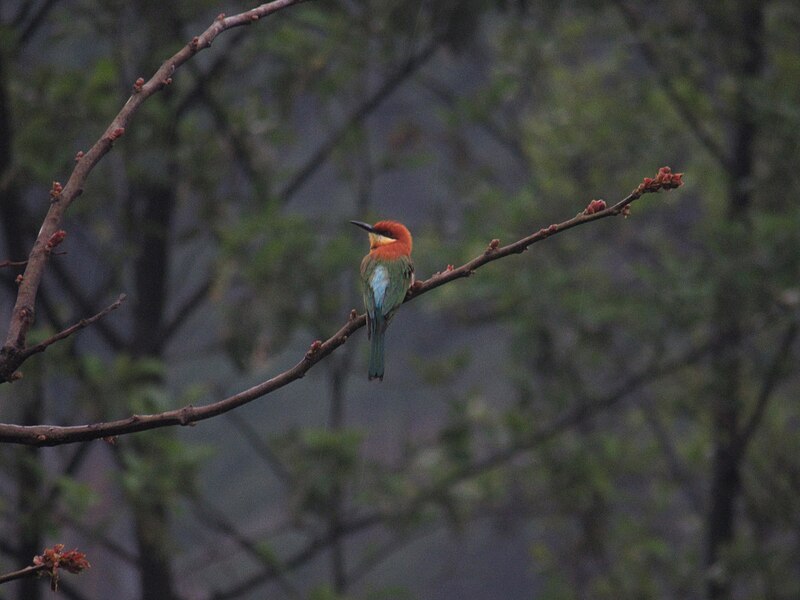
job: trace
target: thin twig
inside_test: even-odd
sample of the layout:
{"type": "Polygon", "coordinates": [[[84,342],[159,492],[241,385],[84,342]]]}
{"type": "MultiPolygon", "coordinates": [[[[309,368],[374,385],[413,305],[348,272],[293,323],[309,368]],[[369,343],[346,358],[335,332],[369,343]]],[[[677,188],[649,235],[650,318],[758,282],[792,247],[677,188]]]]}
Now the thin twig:
{"type": "Polygon", "coordinates": [[[614,4],[617,6],[628,26],[636,37],[638,47],[642,55],[655,73],[664,92],[674,108],[688,126],[690,130],[711,155],[725,169],[731,170],[731,158],[720,143],[715,139],[711,131],[707,129],[704,123],[695,113],[691,104],[684,99],[677,87],[674,79],[675,73],[671,73],[650,40],[643,33],[643,20],[638,12],[622,0],[615,0],[614,4]]]}
{"type": "Polygon", "coordinates": [[[247,419],[240,416],[239,413],[231,411],[227,416],[232,422],[234,426],[250,445],[250,446],[256,453],[269,467],[280,482],[285,485],[289,484],[292,476],[285,466],[272,450],[267,443],[263,441],[256,430],[247,419]]]}
{"type": "Polygon", "coordinates": [[[32,565],[16,571],[0,575],[0,584],[23,578],[38,576],[38,573],[48,568],[48,566],[44,564],[40,565],[32,565]]]}
{"type": "MultiPolygon", "coordinates": [[[[19,267],[27,265],[28,260],[17,261],[5,260],[0,262],[0,268],[19,267]]],[[[53,251],[50,255],[57,256],[65,255],[68,253],[65,251],[61,251],[57,252],[53,251]]]]}
{"type": "Polygon", "coordinates": [[[36,345],[25,349],[22,354],[25,360],[30,356],[44,351],[53,344],[64,339],[101,319],[113,311],[120,307],[126,298],[125,294],[121,294],[116,301],[98,313],[88,318],[80,320],[79,322],[56,334],[36,345]]]}
{"type": "Polygon", "coordinates": [[[184,302],[175,312],[174,316],[162,327],[161,337],[166,344],[184,323],[207,298],[212,286],[211,281],[209,280],[200,285],[184,302]]]}
{"type": "Polygon", "coordinates": [[[27,260],[17,261],[5,260],[0,263],[0,268],[15,267],[25,266],[28,262],[27,260]]]}
{"type": "MultiPolygon", "coordinates": [[[[156,414],[134,415],[114,421],[76,426],[30,425],[0,424],[0,441],[38,446],[51,446],[110,437],[163,427],[178,425],[185,426],[220,415],[275,391],[303,377],[307,371],[345,343],[351,335],[365,325],[366,317],[353,310],[349,319],[334,335],[324,342],[316,340],[297,364],[283,372],[255,386],[224,399],[198,407],[190,405],[156,414]]],[[[450,267],[424,281],[415,283],[404,301],[409,301],[454,280],[467,277],[484,265],[514,254],[520,254],[536,243],[579,225],[624,213],[629,205],[646,193],[662,189],[659,177],[663,175],[673,178],[668,168],[662,168],[656,180],[648,178],[628,196],[616,204],[606,208],[603,201],[593,200],[585,210],[568,220],[542,229],[509,245],[500,247],[498,240],[492,240],[485,252],[458,268],[450,267]]],[[[675,174],[670,187],[681,186],[680,175],[675,174]]]]}
{"type": "Polygon", "coordinates": [[[764,377],[753,412],[739,433],[738,437],[740,452],[744,453],[763,419],[767,407],[774,391],[781,379],[781,373],[790,360],[792,353],[792,346],[800,331],[800,323],[795,320],[790,323],[785,332],[764,377]]]}
{"type": "Polygon", "coordinates": [[[431,60],[441,45],[442,39],[439,35],[432,39],[416,53],[408,58],[398,70],[387,78],[374,93],[357,106],[337,130],[320,146],[294,175],[280,192],[278,196],[282,202],[288,202],[320,167],[322,166],[333,151],[352,129],[359,124],[377,109],[403,82],[431,60]]]}
{"type": "Polygon", "coordinates": [[[289,580],[276,561],[272,560],[257,543],[250,540],[238,530],[225,514],[201,498],[196,497],[191,499],[198,518],[203,524],[230,538],[233,542],[253,559],[263,564],[270,574],[270,578],[277,578],[279,587],[290,598],[300,599],[303,595],[289,580]]]}

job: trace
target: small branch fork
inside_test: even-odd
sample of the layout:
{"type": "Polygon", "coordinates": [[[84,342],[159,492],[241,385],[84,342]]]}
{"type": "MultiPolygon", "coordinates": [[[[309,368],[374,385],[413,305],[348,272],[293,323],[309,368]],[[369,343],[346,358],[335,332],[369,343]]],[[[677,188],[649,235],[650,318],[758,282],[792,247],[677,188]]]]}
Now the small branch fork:
{"type": "MultiPolygon", "coordinates": [[[[174,425],[188,425],[217,416],[264,396],[302,377],[315,365],[345,343],[351,335],[365,325],[366,317],[352,310],[348,320],[335,334],[325,341],[315,340],[302,359],[293,367],[255,386],[224,399],[202,406],[189,406],[156,414],[132,415],[122,420],[74,426],[59,426],[45,425],[25,426],[10,424],[0,424],[0,443],[14,443],[38,446],[53,446],[103,438],[110,442],[114,441],[115,436],[174,425]]],[[[672,173],[668,167],[662,167],[655,178],[647,178],[623,200],[609,207],[601,200],[592,200],[583,212],[564,222],[552,225],[506,246],[500,246],[499,240],[492,240],[484,253],[459,267],[450,267],[424,281],[415,283],[404,301],[408,301],[459,278],[467,277],[486,264],[514,254],[522,253],[533,244],[577,226],[608,217],[628,214],[630,204],[646,193],[677,188],[682,184],[682,173],[672,173]]]]}
{"type": "Polygon", "coordinates": [[[50,193],[50,206],[27,261],[24,273],[18,280],[19,287],[6,338],[0,352],[0,383],[10,381],[26,357],[26,335],[34,320],[34,309],[37,293],[52,246],[47,245],[64,232],[59,229],[66,211],[73,201],[82,193],[85,182],[96,165],[111,149],[115,140],[123,136],[132,117],[144,101],[171,83],[174,72],[200,51],[209,47],[218,35],[229,29],[253,23],[284,8],[301,3],[307,0],[275,0],[247,11],[228,17],[222,14],[201,34],[195,37],[175,54],[163,63],[149,80],[139,79],[133,84],[131,96],[101,136],[87,152],[79,151],[75,157],[75,166],[65,186],[54,181],[50,193]]]}
{"type": "Polygon", "coordinates": [[[116,301],[98,313],[90,317],[82,319],[77,323],[46,339],[38,344],[18,350],[3,356],[6,361],[0,361],[0,378],[5,381],[12,382],[22,378],[22,373],[15,369],[32,355],[43,352],[51,345],[64,339],[96,322],[121,306],[126,298],[125,294],[121,294],[116,301]],[[8,372],[8,368],[14,369],[8,372]]]}

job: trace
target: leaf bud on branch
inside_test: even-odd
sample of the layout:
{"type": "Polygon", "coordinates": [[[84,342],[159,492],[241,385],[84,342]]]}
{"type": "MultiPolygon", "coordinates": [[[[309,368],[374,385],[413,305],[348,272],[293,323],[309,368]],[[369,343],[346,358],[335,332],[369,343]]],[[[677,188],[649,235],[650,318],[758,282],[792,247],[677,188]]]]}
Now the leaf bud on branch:
{"type": "Polygon", "coordinates": [[[84,552],[80,552],[76,549],[64,551],[65,544],[56,544],[51,548],[45,548],[42,554],[38,555],[33,558],[33,565],[42,569],[41,574],[45,573],[50,576],[51,582],[51,589],[57,592],[59,579],[59,569],[64,567],[69,573],[78,574],[91,567],[84,552]]]}
{"type": "Polygon", "coordinates": [[[587,206],[582,213],[585,215],[591,215],[606,209],[607,206],[605,201],[601,199],[593,199],[587,206]]]}
{"type": "Polygon", "coordinates": [[[61,244],[66,237],[67,233],[63,230],[58,230],[51,235],[46,244],[45,248],[48,253],[60,244],[61,244]]]}

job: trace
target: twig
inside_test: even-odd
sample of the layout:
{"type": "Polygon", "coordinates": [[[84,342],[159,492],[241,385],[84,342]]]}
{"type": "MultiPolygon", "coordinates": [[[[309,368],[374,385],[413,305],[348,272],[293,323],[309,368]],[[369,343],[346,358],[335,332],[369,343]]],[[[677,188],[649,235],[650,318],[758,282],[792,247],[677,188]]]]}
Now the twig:
{"type": "MultiPolygon", "coordinates": [[[[348,321],[334,335],[324,342],[316,340],[298,363],[289,369],[255,386],[224,399],[199,407],[191,405],[157,414],[133,415],[121,420],[76,426],[63,426],[43,425],[25,426],[10,424],[0,424],[0,442],[16,443],[38,446],[52,446],[115,436],[168,426],[188,425],[220,415],[279,389],[303,377],[307,371],[346,342],[348,338],[365,324],[366,317],[353,310],[348,321]]],[[[583,224],[605,218],[627,213],[629,205],[644,194],[677,187],[682,184],[682,174],[672,172],[665,166],[654,179],[647,178],[628,196],[616,204],[608,208],[603,200],[592,200],[584,211],[561,223],[552,225],[506,246],[500,246],[498,240],[492,240],[485,252],[458,268],[450,267],[422,282],[417,282],[407,294],[405,302],[457,279],[468,277],[484,265],[510,255],[523,253],[528,247],[549,237],[583,224]]]]}
{"type": "Polygon", "coordinates": [[[17,571],[12,572],[0,575],[0,584],[23,578],[37,576],[42,571],[48,568],[47,565],[41,564],[43,565],[34,565],[26,567],[17,571]]]}
{"type": "Polygon", "coordinates": [[[731,158],[720,143],[713,137],[712,132],[707,129],[704,123],[695,113],[691,104],[684,99],[674,82],[674,74],[669,72],[654,46],[642,32],[643,24],[641,16],[623,0],[615,0],[614,4],[617,6],[629,28],[636,37],[639,50],[658,78],[664,92],[676,111],[689,126],[690,130],[700,142],[719,163],[723,168],[731,170],[731,158]]]}
{"type": "Polygon", "coordinates": [[[792,353],[792,346],[800,331],[800,324],[796,320],[791,322],[784,334],[765,375],[756,402],[755,408],[746,423],[738,434],[739,452],[744,453],[763,419],[767,407],[774,391],[781,379],[781,373],[790,360],[792,353]]]}
{"type": "Polygon", "coordinates": [[[236,412],[230,412],[227,417],[231,420],[234,426],[249,444],[251,448],[269,467],[276,477],[282,484],[287,485],[290,483],[291,476],[286,467],[270,448],[268,444],[263,441],[256,430],[247,419],[243,418],[236,412]]]}
{"type": "Polygon", "coordinates": [[[434,57],[442,42],[441,36],[436,36],[415,54],[409,57],[398,70],[387,78],[374,93],[357,106],[343,123],[311,156],[277,195],[282,202],[288,202],[308,180],[325,162],[329,156],[350,131],[372,113],[408,78],[434,57]]]}
{"type": "Polygon", "coordinates": [[[28,262],[27,260],[19,261],[3,260],[5,261],[0,262],[0,268],[14,267],[25,266],[28,262]]]}
{"type": "Polygon", "coordinates": [[[277,561],[272,559],[257,543],[250,540],[236,528],[226,515],[201,498],[191,498],[199,520],[205,525],[230,538],[233,542],[253,559],[263,564],[270,574],[270,578],[277,578],[278,585],[288,598],[299,598],[303,597],[299,590],[291,583],[277,561]]]}
{"type": "Polygon", "coordinates": [[[51,580],[51,589],[57,592],[60,578],[60,570],[64,569],[73,574],[78,574],[91,567],[84,553],[76,549],[65,551],[65,544],[56,544],[52,547],[45,548],[42,554],[33,557],[33,564],[20,570],[0,576],[0,584],[25,577],[37,576],[41,572],[48,572],[51,580]]]}
{"type": "Polygon", "coordinates": [[[102,135],[86,153],[80,152],[76,155],[76,164],[66,184],[53,183],[50,206],[29,256],[27,265],[20,283],[5,342],[0,352],[0,376],[0,381],[8,381],[8,377],[21,365],[19,358],[25,349],[27,334],[34,320],[34,309],[36,297],[50,250],[47,243],[58,230],[66,211],[73,201],[82,193],[85,182],[96,165],[112,148],[114,141],[122,137],[134,114],[147,99],[170,84],[177,69],[199,52],[209,47],[218,35],[229,29],[253,23],[281,9],[300,3],[306,0],[275,0],[247,11],[228,17],[221,15],[201,34],[195,37],[175,54],[163,63],[149,80],[139,78],[133,85],[132,94],[102,135]]]}
{"type": "MultiPolygon", "coordinates": [[[[19,267],[27,265],[28,260],[17,261],[5,260],[0,262],[0,268],[19,267]]],[[[59,252],[51,252],[51,255],[55,256],[57,255],[59,256],[67,254],[64,250],[59,252]]]]}
{"type": "Polygon", "coordinates": [[[88,318],[82,319],[77,323],[67,328],[36,345],[25,349],[22,353],[23,361],[30,356],[44,351],[53,344],[64,339],[101,319],[111,312],[119,308],[126,298],[125,294],[121,294],[116,301],[98,313],[88,318]]]}
{"type": "Polygon", "coordinates": [[[161,337],[166,344],[178,330],[202,303],[207,297],[212,285],[210,280],[205,282],[196,289],[192,295],[188,297],[180,307],[175,312],[173,317],[162,327],[161,337]]]}
{"type": "MultiPolygon", "coordinates": [[[[104,282],[95,286],[93,291],[85,290],[61,262],[56,261],[51,264],[51,272],[58,281],[59,286],[71,300],[77,311],[83,314],[95,314],[100,308],[97,304],[98,299],[111,284],[110,278],[106,277],[104,282]]],[[[113,328],[108,321],[99,321],[94,324],[94,330],[100,334],[106,344],[115,352],[122,351],[126,346],[126,342],[122,334],[113,328]]]]}
{"type": "MultiPolygon", "coordinates": [[[[45,0],[38,8],[35,14],[24,24],[18,38],[17,43],[19,47],[24,46],[27,42],[39,28],[45,19],[48,13],[56,4],[57,0],[45,0]]],[[[27,16],[29,11],[25,10],[20,13],[17,17],[27,16]]],[[[14,24],[22,26],[22,20],[14,24]]],[[[33,3],[24,3],[28,5],[33,3]]]]}

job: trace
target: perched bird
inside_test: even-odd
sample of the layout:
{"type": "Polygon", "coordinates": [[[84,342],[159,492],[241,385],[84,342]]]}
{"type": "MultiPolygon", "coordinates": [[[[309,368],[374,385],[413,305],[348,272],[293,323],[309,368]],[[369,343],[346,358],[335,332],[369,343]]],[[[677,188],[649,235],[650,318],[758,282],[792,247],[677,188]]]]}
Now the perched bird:
{"type": "Polygon", "coordinates": [[[368,335],[371,341],[368,375],[370,380],[376,378],[382,380],[384,375],[384,335],[389,322],[397,309],[403,302],[407,292],[414,280],[414,268],[410,256],[412,248],[412,237],[408,229],[399,222],[384,220],[372,225],[356,221],[350,222],[369,232],[370,251],[362,261],[360,271],[361,285],[367,316],[367,325],[368,335]]]}

